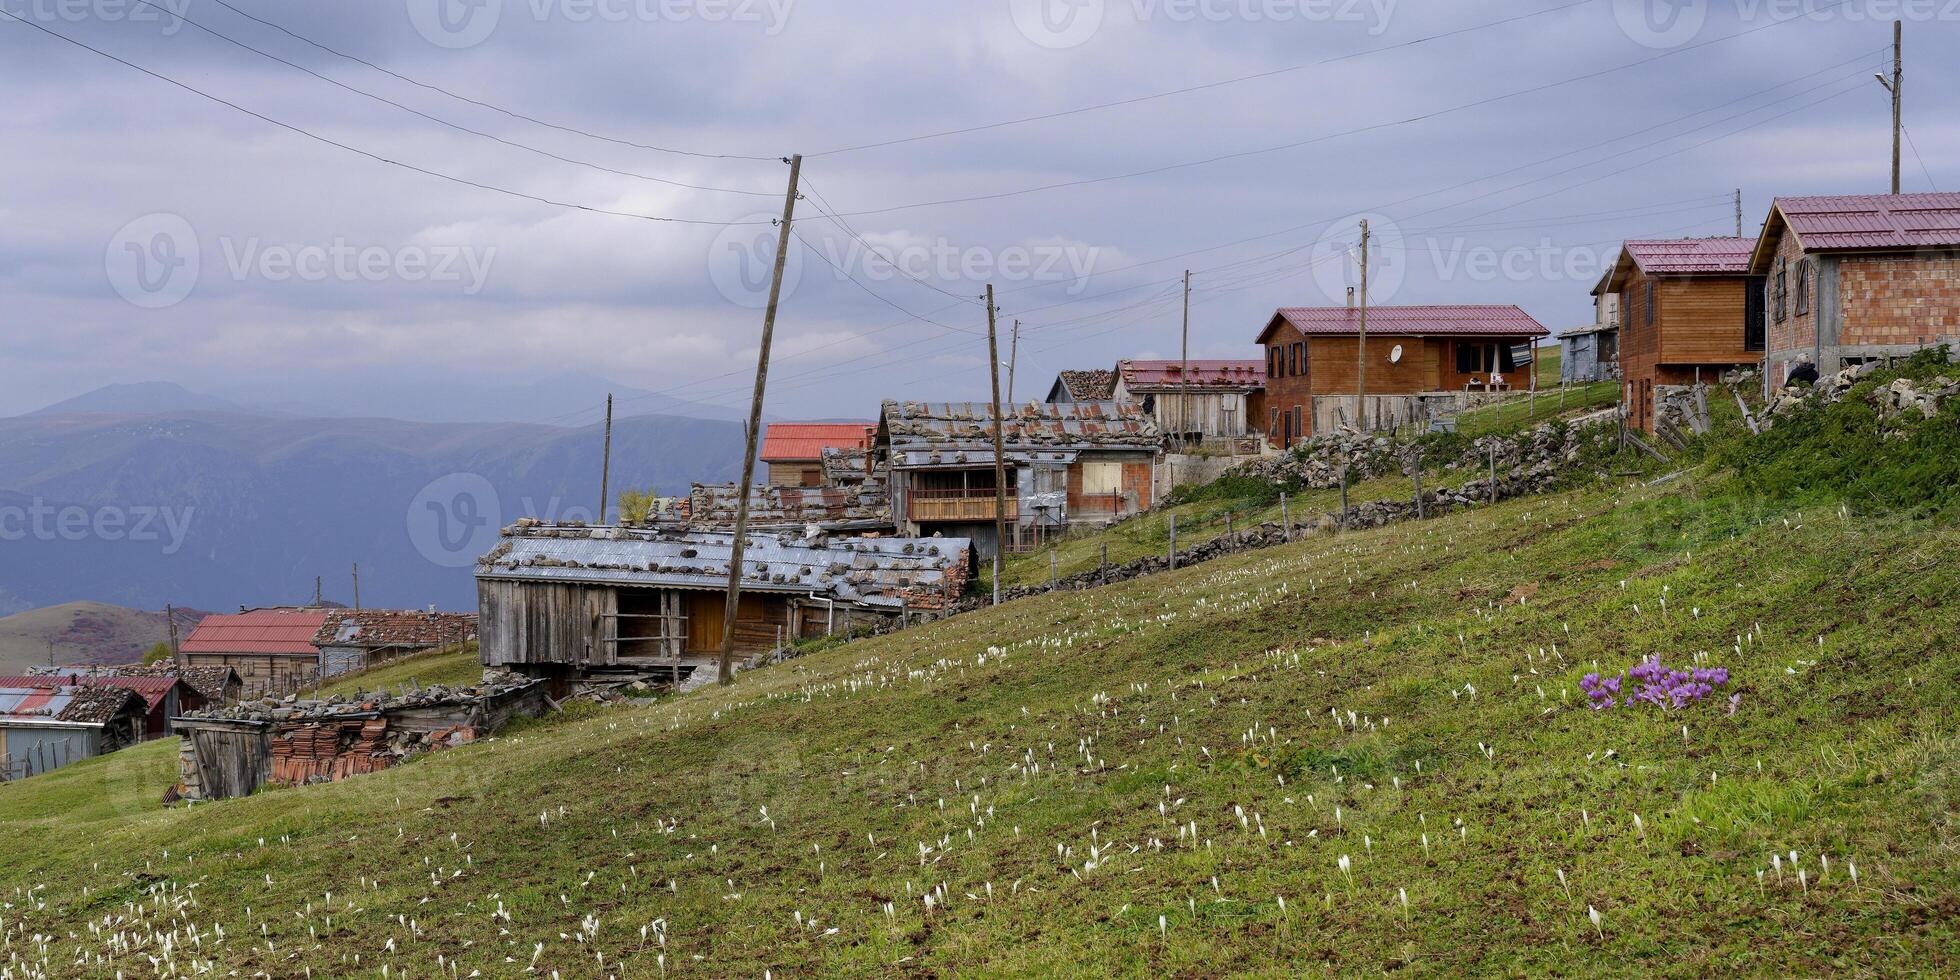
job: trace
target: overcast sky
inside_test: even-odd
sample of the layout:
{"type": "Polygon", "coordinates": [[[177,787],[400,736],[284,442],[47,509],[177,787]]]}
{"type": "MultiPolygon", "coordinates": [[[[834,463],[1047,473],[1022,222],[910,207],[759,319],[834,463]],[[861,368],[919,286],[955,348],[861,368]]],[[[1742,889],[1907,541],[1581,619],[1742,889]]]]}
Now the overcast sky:
{"type": "MultiPolygon", "coordinates": [[[[349,408],[336,392],[358,386],[365,411],[389,414],[389,388],[513,385],[578,371],[700,402],[746,404],[789,152],[805,153],[794,259],[778,325],[768,408],[775,416],[870,416],[881,398],[985,398],[984,288],[994,282],[1006,326],[1023,320],[1016,396],[1041,397],[1057,369],[1178,353],[1180,274],[1192,268],[1191,356],[1258,357],[1251,341],[1276,306],[1341,303],[1361,216],[1375,225],[1375,303],[1517,303],[1555,331],[1591,319],[1589,290],[1623,238],[1734,233],[1734,188],[1753,236],[1773,195],[1884,192],[1889,162],[1888,97],[1872,75],[1889,55],[1891,18],[1906,18],[1906,190],[1960,189],[1960,0],[1531,0],[1449,3],[1407,0],[982,0],[960,3],[786,0],[228,0],[149,0],[285,65],[131,0],[0,0],[0,10],[238,106],[229,107],[23,24],[0,20],[0,153],[0,415],[18,413],[107,383],[165,380],[226,397],[349,408]],[[870,251],[895,254],[910,279],[870,251]]],[[[596,410],[568,403],[564,421],[589,422],[596,410]]]]}

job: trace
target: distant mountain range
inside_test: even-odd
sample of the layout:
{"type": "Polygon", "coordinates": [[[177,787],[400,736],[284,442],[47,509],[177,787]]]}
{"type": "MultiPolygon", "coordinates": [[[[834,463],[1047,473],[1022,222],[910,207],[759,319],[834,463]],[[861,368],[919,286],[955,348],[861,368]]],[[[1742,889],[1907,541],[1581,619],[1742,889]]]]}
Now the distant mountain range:
{"type": "MultiPolygon", "coordinates": [[[[374,418],[311,418],[212,402],[173,385],[125,385],[101,390],[30,415],[0,420],[0,615],[80,599],[155,610],[167,603],[217,610],[311,600],[318,575],[326,598],[352,602],[352,566],[360,565],[360,598],[364,606],[474,608],[473,558],[494,545],[498,528],[522,516],[591,520],[598,505],[603,428],[500,422],[421,422],[374,418]]],[[[639,414],[614,421],[611,490],[648,489],[678,496],[693,482],[733,482],[739,474],[743,429],[735,422],[639,414]]]]}

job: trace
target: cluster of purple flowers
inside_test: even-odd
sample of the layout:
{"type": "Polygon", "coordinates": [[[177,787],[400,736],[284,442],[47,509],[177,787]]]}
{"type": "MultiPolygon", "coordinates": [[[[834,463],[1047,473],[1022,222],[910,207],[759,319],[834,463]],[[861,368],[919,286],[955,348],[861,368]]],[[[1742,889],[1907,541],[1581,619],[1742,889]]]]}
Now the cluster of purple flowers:
{"type": "Polygon", "coordinates": [[[1679,708],[1700,700],[1729,681],[1728,668],[1696,668],[1689,670],[1666,668],[1656,656],[1650,657],[1618,676],[1602,677],[1596,673],[1585,674],[1580,683],[1592,709],[1599,710],[1616,707],[1635,707],[1643,702],[1667,709],[1679,708]]]}

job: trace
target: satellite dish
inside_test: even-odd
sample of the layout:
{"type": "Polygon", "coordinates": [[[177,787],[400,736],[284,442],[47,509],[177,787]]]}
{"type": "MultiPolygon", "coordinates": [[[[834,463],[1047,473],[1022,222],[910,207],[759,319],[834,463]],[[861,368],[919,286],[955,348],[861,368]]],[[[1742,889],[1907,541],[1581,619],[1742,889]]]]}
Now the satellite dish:
{"type": "Polygon", "coordinates": [[[1394,346],[1389,355],[1389,359],[1390,363],[1399,363],[1403,355],[1403,347],[1398,344],[1394,346]]]}

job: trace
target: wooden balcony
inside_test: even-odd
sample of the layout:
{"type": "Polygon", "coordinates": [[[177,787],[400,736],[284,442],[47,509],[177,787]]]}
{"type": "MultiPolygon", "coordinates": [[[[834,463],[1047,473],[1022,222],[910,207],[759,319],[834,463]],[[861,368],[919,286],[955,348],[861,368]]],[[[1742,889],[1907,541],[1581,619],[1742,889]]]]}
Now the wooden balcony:
{"type": "MultiPolygon", "coordinates": [[[[991,489],[963,489],[959,490],[915,490],[910,493],[908,507],[909,519],[915,522],[952,521],[966,522],[995,520],[997,503],[995,491],[991,489]]],[[[1018,503],[1014,490],[1010,488],[1005,504],[1005,519],[1012,522],[1018,518],[1018,503]]]]}

